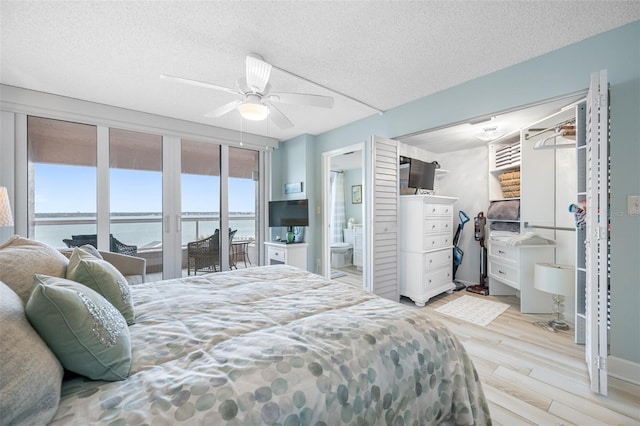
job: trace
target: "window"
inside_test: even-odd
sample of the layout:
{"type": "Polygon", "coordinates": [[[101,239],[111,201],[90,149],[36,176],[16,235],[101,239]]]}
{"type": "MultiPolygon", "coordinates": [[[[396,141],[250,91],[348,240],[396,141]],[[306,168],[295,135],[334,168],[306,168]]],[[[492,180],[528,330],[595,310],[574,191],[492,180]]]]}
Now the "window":
{"type": "Polygon", "coordinates": [[[65,247],[63,240],[71,240],[73,235],[96,234],[97,193],[96,188],[97,131],[95,126],[29,116],[27,120],[28,143],[27,148],[29,165],[28,174],[29,201],[28,206],[28,237],[44,242],[55,247],[65,247]]]}
{"type": "Polygon", "coordinates": [[[147,273],[162,272],[162,196],[163,192],[162,175],[162,136],[111,128],[109,132],[110,232],[110,251],[144,257],[147,261],[147,273]]]}

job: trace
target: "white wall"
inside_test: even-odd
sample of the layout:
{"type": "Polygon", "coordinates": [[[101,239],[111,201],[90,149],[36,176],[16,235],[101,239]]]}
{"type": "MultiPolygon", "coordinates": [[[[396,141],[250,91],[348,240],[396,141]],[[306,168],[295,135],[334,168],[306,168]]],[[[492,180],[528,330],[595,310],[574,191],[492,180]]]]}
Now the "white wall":
{"type": "Polygon", "coordinates": [[[474,227],[473,218],[480,212],[486,213],[488,206],[488,152],[486,146],[442,154],[438,154],[435,158],[444,170],[448,170],[448,173],[439,175],[436,180],[435,189],[436,195],[441,195],[457,197],[459,201],[455,202],[454,226],[456,230],[459,223],[458,211],[463,210],[471,220],[465,224],[460,236],[458,245],[464,252],[463,260],[456,273],[456,279],[467,284],[475,284],[479,283],[480,267],[480,244],[474,238],[474,227]]]}

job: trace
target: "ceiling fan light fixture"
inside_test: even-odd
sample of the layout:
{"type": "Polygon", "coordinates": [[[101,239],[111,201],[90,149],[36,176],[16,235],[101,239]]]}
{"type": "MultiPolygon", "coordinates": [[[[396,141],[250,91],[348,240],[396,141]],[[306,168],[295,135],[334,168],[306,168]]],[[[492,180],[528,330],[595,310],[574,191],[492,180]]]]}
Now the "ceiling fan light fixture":
{"type": "Polygon", "coordinates": [[[266,119],[270,111],[268,106],[262,103],[258,102],[245,102],[240,104],[237,108],[243,118],[248,120],[257,121],[261,121],[266,119]]]}

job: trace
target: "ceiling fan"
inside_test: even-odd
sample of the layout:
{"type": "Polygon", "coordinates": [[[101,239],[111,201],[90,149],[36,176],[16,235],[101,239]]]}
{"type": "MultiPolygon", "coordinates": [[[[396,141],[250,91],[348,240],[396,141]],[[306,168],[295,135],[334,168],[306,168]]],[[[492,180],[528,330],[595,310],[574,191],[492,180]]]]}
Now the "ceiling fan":
{"type": "Polygon", "coordinates": [[[209,112],[204,116],[218,118],[237,108],[243,118],[256,121],[263,120],[268,117],[281,129],[293,127],[293,123],[276,107],[276,103],[332,108],[334,102],[333,97],[309,94],[285,92],[271,92],[271,86],[269,80],[273,66],[266,62],[259,54],[247,54],[246,59],[246,76],[237,80],[235,89],[190,79],[162,74],[161,78],[187,84],[221,91],[236,95],[242,98],[221,106],[209,112]]]}

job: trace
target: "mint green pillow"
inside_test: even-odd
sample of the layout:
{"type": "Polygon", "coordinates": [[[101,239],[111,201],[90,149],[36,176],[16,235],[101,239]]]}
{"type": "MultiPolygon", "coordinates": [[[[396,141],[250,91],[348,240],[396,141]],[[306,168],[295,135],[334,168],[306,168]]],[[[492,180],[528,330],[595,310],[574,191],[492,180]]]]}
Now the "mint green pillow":
{"type": "Polygon", "coordinates": [[[129,285],[124,277],[113,265],[106,261],[97,258],[91,254],[79,248],[75,248],[72,253],[67,267],[66,278],[83,284],[98,292],[120,311],[129,325],[135,323],[135,314],[131,295],[129,285]]]}
{"type": "Polygon", "coordinates": [[[103,297],[93,290],[81,284],[66,279],[35,274],[33,280],[33,290],[25,308],[28,319],[40,336],[52,350],[60,362],[66,369],[96,380],[118,381],[127,378],[131,365],[131,352],[130,335],[126,322],[120,312],[103,297]]]}

